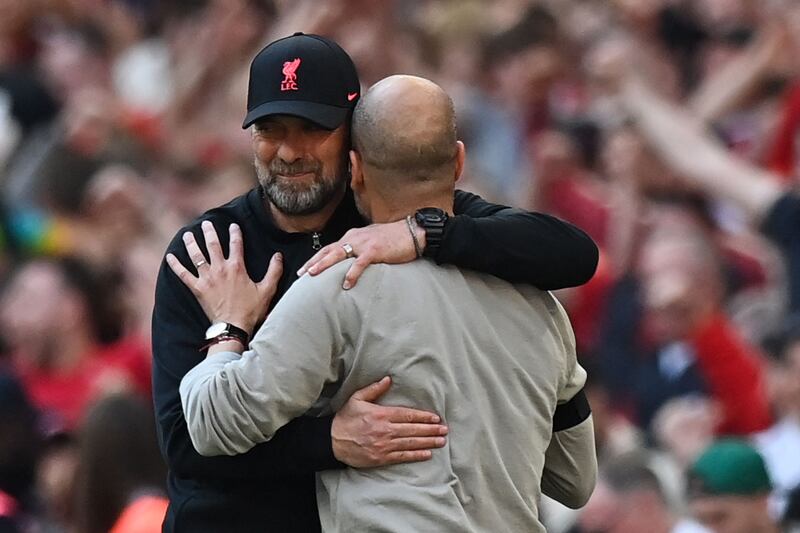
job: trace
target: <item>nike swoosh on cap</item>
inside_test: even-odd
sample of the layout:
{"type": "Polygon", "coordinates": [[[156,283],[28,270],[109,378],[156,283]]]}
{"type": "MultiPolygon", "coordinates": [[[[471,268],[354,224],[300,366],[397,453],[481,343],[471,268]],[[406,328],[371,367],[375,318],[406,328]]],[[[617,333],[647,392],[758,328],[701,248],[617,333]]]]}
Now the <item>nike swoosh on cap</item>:
{"type": "Polygon", "coordinates": [[[353,101],[358,95],[357,91],[356,93],[348,93],[347,97],[348,101],[353,101]]]}

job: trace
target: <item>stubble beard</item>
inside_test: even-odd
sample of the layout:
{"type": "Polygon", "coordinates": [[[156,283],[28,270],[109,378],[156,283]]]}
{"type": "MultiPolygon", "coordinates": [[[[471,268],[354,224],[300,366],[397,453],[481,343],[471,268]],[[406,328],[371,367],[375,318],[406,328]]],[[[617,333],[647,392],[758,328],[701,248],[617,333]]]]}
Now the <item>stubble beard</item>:
{"type": "Polygon", "coordinates": [[[267,198],[278,210],[287,215],[299,216],[312,214],[321,210],[333,199],[343,186],[346,180],[346,173],[341,165],[336,175],[330,176],[323,175],[321,165],[305,162],[289,164],[278,160],[274,160],[268,164],[263,164],[256,158],[254,162],[258,180],[267,198]],[[309,171],[315,175],[313,181],[309,184],[281,176],[281,174],[295,174],[309,171]]]}

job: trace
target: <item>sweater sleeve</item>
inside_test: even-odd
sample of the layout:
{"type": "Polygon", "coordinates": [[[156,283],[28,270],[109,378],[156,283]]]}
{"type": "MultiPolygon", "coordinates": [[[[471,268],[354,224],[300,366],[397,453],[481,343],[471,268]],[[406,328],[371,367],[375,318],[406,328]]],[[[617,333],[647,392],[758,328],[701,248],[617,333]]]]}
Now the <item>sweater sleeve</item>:
{"type": "Polygon", "coordinates": [[[544,494],[571,508],[576,509],[586,504],[594,489],[598,472],[593,421],[590,416],[581,423],[568,429],[554,433],[546,451],[544,467],[541,480],[541,487],[544,494]]]}
{"type": "Polygon", "coordinates": [[[355,293],[370,299],[370,283],[376,270],[370,271],[358,288],[352,291],[341,291],[339,281],[351,264],[351,260],[335,266],[318,277],[305,276],[298,280],[277,305],[261,328],[256,332],[248,350],[240,356],[230,352],[217,353],[206,358],[185,375],[180,386],[182,405],[193,445],[203,455],[232,455],[244,453],[261,443],[271,440],[279,429],[317,404],[325,386],[337,382],[343,366],[342,353],[356,340],[362,322],[353,300],[355,293]]]}
{"type": "MultiPolygon", "coordinates": [[[[170,470],[176,475],[193,479],[218,480],[256,480],[281,476],[291,477],[302,473],[343,467],[333,456],[330,432],[332,418],[299,417],[280,430],[270,442],[258,446],[246,454],[235,457],[202,457],[192,445],[180,401],[179,384],[184,375],[205,357],[200,351],[208,321],[199,304],[191,293],[163,262],[158,277],[152,328],[153,358],[153,388],[159,443],[170,470]]],[[[168,248],[185,265],[191,265],[179,235],[168,248]]]]}
{"type": "Polygon", "coordinates": [[[542,290],[551,290],[580,285],[588,281],[594,273],[598,262],[598,249],[590,237],[578,228],[551,216],[489,203],[476,195],[456,190],[454,215],[446,224],[441,247],[435,259],[439,263],[448,263],[465,268],[494,275],[507,281],[528,283],[542,290]]]}
{"type": "Polygon", "coordinates": [[[765,389],[764,374],[759,353],[742,339],[722,314],[717,314],[695,331],[691,339],[702,372],[715,399],[719,401],[723,407],[723,419],[718,430],[719,434],[744,435],[765,429],[772,423],[765,389]]]}

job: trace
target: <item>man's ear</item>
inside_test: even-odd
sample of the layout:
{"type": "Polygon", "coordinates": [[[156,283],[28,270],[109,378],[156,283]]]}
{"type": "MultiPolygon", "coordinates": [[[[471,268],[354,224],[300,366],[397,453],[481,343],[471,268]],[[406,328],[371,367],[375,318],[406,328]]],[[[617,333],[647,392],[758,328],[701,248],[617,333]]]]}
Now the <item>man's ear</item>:
{"type": "Polygon", "coordinates": [[[466,156],[465,151],[465,146],[463,142],[459,140],[457,143],[456,164],[455,169],[455,177],[454,182],[458,182],[464,169],[466,156]]]}
{"type": "Polygon", "coordinates": [[[354,150],[350,150],[349,154],[351,177],[351,187],[353,191],[362,191],[364,186],[363,163],[360,154],[354,150]]]}

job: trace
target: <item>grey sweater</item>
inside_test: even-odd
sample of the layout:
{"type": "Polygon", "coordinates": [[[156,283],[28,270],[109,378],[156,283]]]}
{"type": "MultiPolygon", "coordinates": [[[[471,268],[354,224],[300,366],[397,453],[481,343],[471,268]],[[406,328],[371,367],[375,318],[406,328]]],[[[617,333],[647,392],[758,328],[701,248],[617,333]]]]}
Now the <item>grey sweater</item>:
{"type": "Polygon", "coordinates": [[[195,447],[204,455],[237,454],[269,439],[286,422],[311,410],[314,415],[336,410],[357,390],[390,374],[394,385],[380,402],[387,405],[400,405],[438,412],[450,429],[446,448],[435,450],[430,461],[377,468],[327,471],[318,474],[318,503],[323,530],[336,532],[369,531],[544,531],[536,511],[541,489],[560,500],[582,505],[593,487],[596,471],[591,418],[572,429],[552,434],[552,418],[557,404],[570,400],[583,386],[586,374],[576,361],[574,338],[565,312],[553,296],[529,286],[510,284],[493,277],[421,260],[403,265],[370,265],[354,289],[343,291],[340,285],[351,262],[344,262],[316,277],[301,277],[279,302],[244,354],[222,353],[210,356],[184,377],[180,390],[189,431],[195,447]]]}

